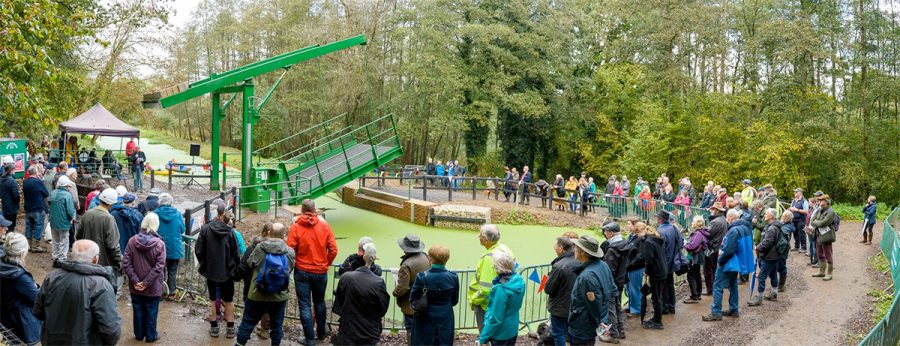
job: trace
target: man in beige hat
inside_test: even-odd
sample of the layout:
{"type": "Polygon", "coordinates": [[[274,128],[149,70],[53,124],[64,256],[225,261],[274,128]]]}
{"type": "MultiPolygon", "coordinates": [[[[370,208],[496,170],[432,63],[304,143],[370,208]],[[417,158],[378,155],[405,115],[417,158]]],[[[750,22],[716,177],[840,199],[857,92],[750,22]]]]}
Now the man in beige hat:
{"type": "MultiPolygon", "coordinates": [[[[399,248],[405,253],[403,254],[398,272],[397,282],[392,294],[396,298],[397,304],[404,315],[404,325],[407,331],[412,331],[413,316],[415,312],[410,305],[410,298],[411,288],[418,274],[429,269],[431,265],[429,258],[424,252],[425,245],[416,234],[409,234],[403,238],[397,240],[399,248]]],[[[412,334],[407,332],[408,344],[412,342],[412,334]]]]}
{"type": "MultiPolygon", "coordinates": [[[[585,235],[574,241],[576,259],[583,263],[574,269],[577,275],[573,289],[568,322],[568,330],[570,342],[574,345],[589,344],[593,345],[597,334],[597,328],[602,326],[604,330],[608,330],[609,317],[607,304],[617,296],[615,283],[608,265],[602,260],[603,254],[599,243],[595,238],[585,235]]],[[[618,339],[611,338],[605,331],[605,338],[601,337],[601,341],[618,343],[618,339]]]]}

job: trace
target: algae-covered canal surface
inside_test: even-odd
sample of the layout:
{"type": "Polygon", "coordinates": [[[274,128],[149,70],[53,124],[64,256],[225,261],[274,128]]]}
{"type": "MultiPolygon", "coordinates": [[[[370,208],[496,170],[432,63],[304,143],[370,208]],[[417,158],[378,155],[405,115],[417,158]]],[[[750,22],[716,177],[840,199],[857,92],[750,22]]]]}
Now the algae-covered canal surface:
{"type": "MultiPolygon", "coordinates": [[[[329,196],[315,200],[318,208],[335,208],[326,212],[326,219],[331,226],[338,240],[339,255],[335,262],[340,263],[346,256],[357,251],[357,244],[360,237],[367,236],[372,237],[377,247],[380,265],[385,268],[398,267],[402,253],[397,244],[397,240],[409,233],[417,234],[426,245],[426,249],[435,243],[450,247],[451,257],[446,267],[453,269],[473,268],[485,250],[479,243],[477,230],[455,230],[422,226],[343,204],[329,196]]],[[[574,231],[580,234],[594,235],[592,231],[570,228],[524,225],[499,225],[501,233],[501,241],[512,249],[520,266],[528,266],[550,263],[555,256],[553,249],[556,237],[566,231],[574,231]]]]}

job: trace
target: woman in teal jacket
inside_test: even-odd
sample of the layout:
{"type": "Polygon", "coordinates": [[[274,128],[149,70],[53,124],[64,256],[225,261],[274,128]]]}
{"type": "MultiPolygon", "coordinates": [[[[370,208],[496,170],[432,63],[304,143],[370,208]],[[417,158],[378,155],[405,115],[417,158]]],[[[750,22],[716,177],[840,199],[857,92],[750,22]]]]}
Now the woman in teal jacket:
{"type": "Polygon", "coordinates": [[[514,272],[515,263],[512,258],[502,253],[494,254],[494,268],[498,275],[494,280],[484,318],[484,326],[479,336],[479,344],[484,345],[515,345],[518,332],[519,320],[519,311],[521,307],[525,291],[525,283],[521,276],[514,272]]]}
{"type": "Polygon", "coordinates": [[[185,225],[183,215],[176,208],[172,207],[174,200],[171,195],[165,193],[160,195],[159,201],[160,205],[154,212],[159,216],[160,222],[158,230],[159,236],[163,239],[166,249],[166,281],[168,289],[167,299],[174,299],[177,285],[176,280],[179,263],[184,255],[184,246],[182,240],[182,236],[185,232],[185,225]]]}

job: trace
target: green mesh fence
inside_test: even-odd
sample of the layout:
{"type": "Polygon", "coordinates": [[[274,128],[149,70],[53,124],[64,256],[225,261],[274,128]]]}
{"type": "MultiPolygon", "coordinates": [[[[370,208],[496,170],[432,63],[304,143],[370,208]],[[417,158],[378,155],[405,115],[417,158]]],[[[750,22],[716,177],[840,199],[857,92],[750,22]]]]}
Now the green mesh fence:
{"type": "Polygon", "coordinates": [[[896,231],[898,227],[898,214],[900,214],[900,208],[895,208],[889,216],[884,222],[883,236],[880,244],[882,250],[890,265],[893,283],[894,297],[892,304],[884,318],[878,323],[860,343],[860,345],[896,345],[900,344],[900,305],[898,301],[900,289],[900,240],[896,231]]]}

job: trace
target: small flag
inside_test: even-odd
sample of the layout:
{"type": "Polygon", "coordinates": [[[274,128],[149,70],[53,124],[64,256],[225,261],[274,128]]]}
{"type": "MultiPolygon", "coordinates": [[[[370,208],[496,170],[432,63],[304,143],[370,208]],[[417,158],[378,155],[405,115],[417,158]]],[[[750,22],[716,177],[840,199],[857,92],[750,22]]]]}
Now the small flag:
{"type": "Polygon", "coordinates": [[[543,290],[544,289],[547,282],[548,277],[547,275],[543,275],[538,292],[539,295],[543,290]]]}
{"type": "Polygon", "coordinates": [[[540,278],[536,270],[533,270],[530,276],[529,275],[529,279],[533,281],[537,284],[540,284],[540,278]]]}

